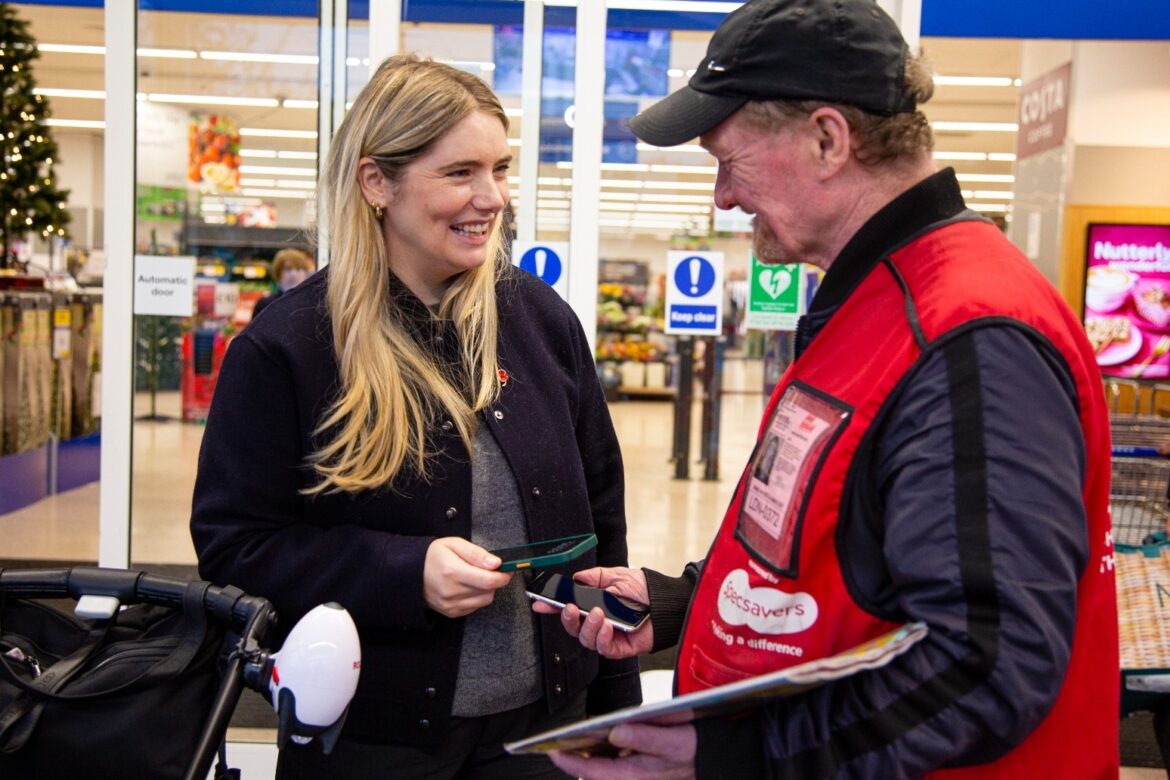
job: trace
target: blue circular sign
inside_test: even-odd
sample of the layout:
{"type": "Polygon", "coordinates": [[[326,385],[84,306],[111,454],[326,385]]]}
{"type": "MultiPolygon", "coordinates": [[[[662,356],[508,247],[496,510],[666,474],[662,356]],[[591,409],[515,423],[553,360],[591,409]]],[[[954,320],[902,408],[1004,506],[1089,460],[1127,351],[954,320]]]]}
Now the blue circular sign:
{"type": "Polygon", "coordinates": [[[691,256],[682,260],[676,268],[674,280],[677,289],[688,297],[698,298],[707,295],[712,289],[715,283],[716,276],[715,269],[707,259],[701,256],[691,256]]]}
{"type": "Polygon", "coordinates": [[[563,266],[558,254],[550,248],[543,246],[536,246],[527,250],[522,256],[518,264],[521,269],[538,277],[551,286],[556,284],[562,274],[563,266]]]}

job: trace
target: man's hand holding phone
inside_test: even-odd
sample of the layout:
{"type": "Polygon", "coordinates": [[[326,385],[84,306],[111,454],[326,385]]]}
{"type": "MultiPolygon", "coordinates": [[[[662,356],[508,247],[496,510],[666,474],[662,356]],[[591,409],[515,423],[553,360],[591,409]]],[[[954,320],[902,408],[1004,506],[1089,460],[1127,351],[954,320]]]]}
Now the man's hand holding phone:
{"type": "MultiPolygon", "coordinates": [[[[569,634],[575,637],[587,648],[595,651],[605,657],[615,659],[626,658],[650,652],[653,646],[653,622],[648,619],[638,629],[631,631],[618,630],[606,620],[601,607],[595,607],[586,614],[571,603],[560,609],[562,625],[569,634]]],[[[644,574],[641,570],[624,567],[595,567],[572,574],[574,582],[603,590],[641,604],[649,604],[648,591],[644,574]]],[[[533,606],[534,611],[544,614],[555,614],[559,608],[536,600],[533,606]]]]}

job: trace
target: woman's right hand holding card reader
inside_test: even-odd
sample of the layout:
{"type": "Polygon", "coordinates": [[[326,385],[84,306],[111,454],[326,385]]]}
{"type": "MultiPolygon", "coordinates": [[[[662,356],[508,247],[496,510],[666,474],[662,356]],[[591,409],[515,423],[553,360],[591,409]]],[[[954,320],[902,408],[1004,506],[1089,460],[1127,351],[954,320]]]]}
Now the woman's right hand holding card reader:
{"type": "Polygon", "coordinates": [[[608,658],[626,658],[650,652],[653,646],[653,627],[649,617],[649,597],[644,574],[641,570],[622,567],[596,567],[575,573],[572,577],[543,573],[527,586],[527,593],[534,601],[534,611],[544,614],[553,614],[560,610],[562,625],[569,634],[579,639],[582,645],[608,658]]]}

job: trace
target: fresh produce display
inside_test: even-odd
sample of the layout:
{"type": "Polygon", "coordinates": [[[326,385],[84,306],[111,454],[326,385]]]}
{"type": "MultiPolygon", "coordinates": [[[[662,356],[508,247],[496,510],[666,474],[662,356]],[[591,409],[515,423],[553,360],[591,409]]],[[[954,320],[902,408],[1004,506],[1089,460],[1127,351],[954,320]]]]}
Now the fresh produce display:
{"type": "Polygon", "coordinates": [[[192,114],[189,126],[189,154],[187,179],[192,184],[198,185],[204,193],[229,193],[238,191],[240,187],[239,155],[240,137],[238,126],[234,120],[215,114],[204,115],[192,114]]]}
{"type": "Polygon", "coordinates": [[[597,346],[597,360],[610,360],[644,362],[649,362],[665,359],[666,351],[664,347],[652,341],[623,340],[619,341],[603,342],[597,346]]]}

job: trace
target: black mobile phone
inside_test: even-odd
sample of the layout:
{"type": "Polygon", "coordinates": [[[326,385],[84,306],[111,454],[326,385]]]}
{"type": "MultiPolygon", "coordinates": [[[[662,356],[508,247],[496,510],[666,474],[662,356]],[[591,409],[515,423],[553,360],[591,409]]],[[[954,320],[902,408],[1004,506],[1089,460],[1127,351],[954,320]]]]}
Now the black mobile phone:
{"type": "Polygon", "coordinates": [[[501,558],[502,563],[498,570],[503,571],[545,567],[567,562],[578,557],[586,551],[595,547],[598,541],[595,534],[582,534],[488,551],[501,558]]]}
{"type": "Polygon", "coordinates": [[[530,598],[562,608],[570,602],[586,613],[595,607],[601,607],[608,622],[623,631],[633,631],[640,627],[649,617],[649,607],[645,605],[600,589],[575,583],[569,576],[544,571],[533,579],[525,589],[530,598]]]}

